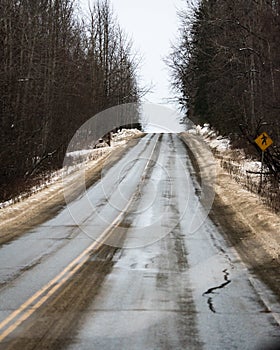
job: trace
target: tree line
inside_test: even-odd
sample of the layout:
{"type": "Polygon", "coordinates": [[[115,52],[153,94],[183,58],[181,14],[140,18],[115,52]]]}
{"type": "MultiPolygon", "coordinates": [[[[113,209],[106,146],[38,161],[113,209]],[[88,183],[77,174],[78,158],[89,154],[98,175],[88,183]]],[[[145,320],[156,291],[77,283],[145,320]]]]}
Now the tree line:
{"type": "Polygon", "coordinates": [[[177,99],[181,105],[187,112],[187,116],[196,123],[202,123],[207,122],[222,134],[230,137],[233,143],[239,147],[243,147],[251,153],[256,153],[258,149],[253,140],[264,130],[270,135],[274,142],[273,146],[265,154],[265,163],[279,180],[280,164],[280,121],[279,117],[280,109],[280,0],[201,0],[191,13],[186,9],[180,12],[180,35],[178,43],[173,45],[172,52],[167,61],[171,70],[173,86],[177,94],[177,99]]]}
{"type": "Polygon", "coordinates": [[[101,111],[112,106],[132,102],[138,102],[141,92],[137,83],[137,63],[133,54],[132,44],[118,24],[108,0],[97,0],[89,10],[86,19],[78,15],[78,5],[75,0],[1,0],[0,5],[0,152],[0,200],[6,200],[18,193],[35,175],[61,167],[67,146],[76,130],[89,118],[101,111]]]}

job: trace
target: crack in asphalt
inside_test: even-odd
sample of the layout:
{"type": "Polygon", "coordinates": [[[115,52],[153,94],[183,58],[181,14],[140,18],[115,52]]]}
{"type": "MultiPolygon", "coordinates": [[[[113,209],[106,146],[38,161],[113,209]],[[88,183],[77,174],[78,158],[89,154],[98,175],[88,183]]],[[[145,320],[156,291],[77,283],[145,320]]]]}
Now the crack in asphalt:
{"type": "Polygon", "coordinates": [[[229,273],[227,269],[225,269],[223,270],[224,276],[225,281],[229,281],[229,278],[228,278],[230,274],[229,273]]]}
{"type": "Polygon", "coordinates": [[[214,290],[221,289],[228,285],[228,284],[232,282],[229,280],[224,283],[216,287],[211,288],[206,291],[203,295],[205,295],[213,293],[214,290]]]}
{"type": "Polygon", "coordinates": [[[213,298],[211,297],[209,297],[207,301],[209,308],[213,313],[217,313],[216,312],[213,302],[213,298]]]}
{"type": "MultiPolygon", "coordinates": [[[[203,296],[211,294],[214,294],[215,289],[216,290],[225,288],[226,286],[232,282],[229,278],[229,274],[230,275],[227,269],[225,269],[222,271],[224,274],[224,278],[225,282],[215,287],[209,288],[205,293],[204,291],[203,296]]],[[[207,303],[208,303],[209,308],[213,313],[217,313],[217,312],[214,306],[213,299],[212,297],[208,297],[207,303]]]]}

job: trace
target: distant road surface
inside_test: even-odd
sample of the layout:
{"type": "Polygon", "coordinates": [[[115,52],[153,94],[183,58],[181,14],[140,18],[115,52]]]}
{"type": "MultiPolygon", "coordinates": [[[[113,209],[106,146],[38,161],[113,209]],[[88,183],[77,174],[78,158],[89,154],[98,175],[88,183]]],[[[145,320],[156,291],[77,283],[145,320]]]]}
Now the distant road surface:
{"type": "Polygon", "coordinates": [[[95,349],[106,350],[187,349],[240,350],[267,349],[268,345],[280,343],[280,307],[275,297],[251,272],[241,260],[234,247],[230,245],[204,212],[199,203],[199,187],[184,143],[174,134],[147,134],[116,163],[110,168],[104,170],[102,179],[62,210],[53,218],[0,248],[0,349],[95,349]]]}

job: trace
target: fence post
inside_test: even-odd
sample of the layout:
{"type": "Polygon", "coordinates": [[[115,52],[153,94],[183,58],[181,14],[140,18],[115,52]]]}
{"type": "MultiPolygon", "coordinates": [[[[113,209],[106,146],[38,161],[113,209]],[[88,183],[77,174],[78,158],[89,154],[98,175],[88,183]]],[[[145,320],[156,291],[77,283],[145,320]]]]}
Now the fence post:
{"type": "Polygon", "coordinates": [[[263,175],[263,170],[264,156],[264,152],[262,149],[261,164],[261,168],[260,177],[260,181],[258,193],[260,193],[262,189],[263,175]]]}

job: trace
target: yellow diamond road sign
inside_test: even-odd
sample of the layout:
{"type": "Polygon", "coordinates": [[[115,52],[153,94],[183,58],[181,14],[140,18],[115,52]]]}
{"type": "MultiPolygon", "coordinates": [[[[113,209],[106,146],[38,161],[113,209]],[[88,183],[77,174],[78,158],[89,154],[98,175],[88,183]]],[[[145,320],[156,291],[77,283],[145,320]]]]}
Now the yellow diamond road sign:
{"type": "Polygon", "coordinates": [[[263,132],[259,137],[255,139],[255,141],[261,150],[264,151],[270,146],[271,146],[273,142],[272,140],[266,132],[263,132]]]}

